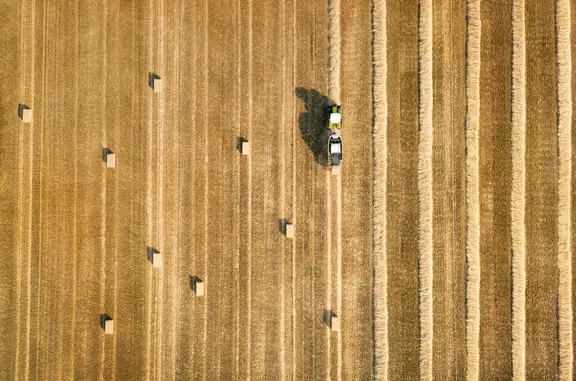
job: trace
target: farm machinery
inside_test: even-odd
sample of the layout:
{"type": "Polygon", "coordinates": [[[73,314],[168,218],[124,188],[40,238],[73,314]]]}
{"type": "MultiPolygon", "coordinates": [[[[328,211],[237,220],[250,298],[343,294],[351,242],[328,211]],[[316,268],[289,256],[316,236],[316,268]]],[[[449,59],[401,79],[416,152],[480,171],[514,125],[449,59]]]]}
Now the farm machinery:
{"type": "Polygon", "coordinates": [[[341,105],[333,105],[328,108],[329,119],[328,120],[328,129],[332,132],[328,139],[327,154],[329,164],[332,168],[332,175],[339,175],[342,158],[342,138],[335,132],[342,129],[341,105]]]}

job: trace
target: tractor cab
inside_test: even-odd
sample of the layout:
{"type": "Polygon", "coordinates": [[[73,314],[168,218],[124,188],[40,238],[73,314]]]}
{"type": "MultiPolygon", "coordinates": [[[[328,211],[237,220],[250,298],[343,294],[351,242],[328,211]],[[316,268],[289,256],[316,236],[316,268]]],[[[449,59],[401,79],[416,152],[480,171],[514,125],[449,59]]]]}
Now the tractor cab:
{"type": "Polygon", "coordinates": [[[339,105],[333,105],[328,108],[329,117],[328,124],[328,129],[333,130],[340,130],[342,127],[342,123],[341,106],[339,105]]]}

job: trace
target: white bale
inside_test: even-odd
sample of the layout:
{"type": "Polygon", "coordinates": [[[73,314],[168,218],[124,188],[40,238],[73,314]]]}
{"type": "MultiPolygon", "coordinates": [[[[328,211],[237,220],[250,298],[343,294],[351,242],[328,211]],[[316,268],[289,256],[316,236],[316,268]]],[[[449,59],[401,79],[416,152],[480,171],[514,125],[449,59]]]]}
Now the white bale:
{"type": "Polygon", "coordinates": [[[197,280],[195,284],[196,294],[198,296],[204,296],[204,282],[200,280],[198,282],[197,280]]]}
{"type": "Polygon", "coordinates": [[[286,223],[285,230],[287,239],[288,238],[293,238],[294,236],[294,225],[291,223],[286,223]]]}
{"type": "Polygon", "coordinates": [[[163,85],[162,80],[161,78],[155,78],[153,84],[153,85],[154,92],[161,93],[163,89],[163,85]]]}
{"type": "Polygon", "coordinates": [[[332,166],[332,176],[339,176],[341,172],[341,166],[332,166]]]}
{"type": "Polygon", "coordinates": [[[32,110],[30,109],[23,109],[22,112],[22,118],[23,122],[28,123],[30,123],[32,120],[32,110]]]}
{"type": "Polygon", "coordinates": [[[114,330],[114,324],[113,320],[106,320],[105,323],[105,334],[113,334],[114,330]]]}
{"type": "Polygon", "coordinates": [[[331,320],[331,330],[334,331],[339,331],[340,324],[339,319],[339,317],[337,316],[332,315],[331,320]]]}
{"type": "Polygon", "coordinates": [[[243,141],[241,147],[241,152],[243,155],[247,155],[250,154],[250,142],[246,141],[243,141]]]}
{"type": "Polygon", "coordinates": [[[152,260],[154,268],[155,267],[161,267],[162,263],[162,260],[161,253],[154,253],[153,256],[153,260],[152,260]]]}
{"type": "Polygon", "coordinates": [[[108,152],[106,156],[106,166],[109,168],[115,168],[115,153],[108,152]]]}

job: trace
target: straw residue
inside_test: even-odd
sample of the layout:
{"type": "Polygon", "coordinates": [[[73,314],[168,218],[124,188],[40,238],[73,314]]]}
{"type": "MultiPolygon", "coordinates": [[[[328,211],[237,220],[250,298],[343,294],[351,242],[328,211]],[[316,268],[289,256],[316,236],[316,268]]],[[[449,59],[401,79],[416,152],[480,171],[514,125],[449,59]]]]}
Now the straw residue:
{"type": "Polygon", "coordinates": [[[525,92],[526,68],[525,13],[525,0],[513,0],[513,24],[512,37],[513,42],[512,59],[512,179],[511,212],[512,260],[512,366],[513,380],[525,380],[526,338],[525,333],[526,313],[525,307],[526,281],[525,259],[526,251],[525,212],[525,145],[526,123],[526,96],[525,92]]]}
{"type": "Polygon", "coordinates": [[[558,170],[559,174],[558,239],[558,259],[559,277],[558,300],[559,328],[559,380],[573,380],[573,364],[574,360],[573,347],[572,277],[571,228],[571,179],[572,165],[571,160],[572,154],[571,123],[572,119],[571,68],[571,47],[570,43],[571,25],[570,2],[566,0],[558,0],[556,4],[557,51],[558,119],[558,170]]]}
{"type": "Polygon", "coordinates": [[[419,194],[419,308],[420,330],[420,356],[419,360],[420,378],[424,380],[432,380],[433,314],[433,295],[432,222],[433,205],[432,188],[432,136],[433,102],[432,51],[433,42],[432,35],[433,26],[432,21],[432,0],[422,0],[420,4],[419,21],[419,123],[420,127],[419,142],[418,186],[419,194]]]}
{"type": "Polygon", "coordinates": [[[373,192],[374,285],[373,295],[374,311],[374,379],[379,380],[387,380],[388,360],[388,326],[387,293],[386,240],[386,200],[387,162],[387,89],[386,85],[387,69],[386,49],[387,45],[386,34],[386,0],[376,0],[373,5],[373,103],[374,107],[373,146],[374,163],[373,192]]]}
{"type": "Polygon", "coordinates": [[[480,310],[479,300],[480,292],[480,221],[479,198],[479,142],[478,138],[480,118],[480,67],[481,63],[480,48],[481,27],[480,10],[480,0],[469,0],[467,6],[467,45],[466,100],[467,104],[466,127],[466,221],[467,228],[466,243],[466,259],[467,263],[466,282],[466,337],[467,359],[466,378],[470,381],[479,379],[479,344],[480,310]]]}

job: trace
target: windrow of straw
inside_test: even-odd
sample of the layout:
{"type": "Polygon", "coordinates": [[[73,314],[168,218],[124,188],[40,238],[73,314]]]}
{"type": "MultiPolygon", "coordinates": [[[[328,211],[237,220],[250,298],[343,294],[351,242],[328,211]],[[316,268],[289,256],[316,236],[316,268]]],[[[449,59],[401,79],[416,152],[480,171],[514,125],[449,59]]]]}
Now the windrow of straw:
{"type": "Polygon", "coordinates": [[[419,23],[419,118],[420,133],[419,137],[418,180],[419,202],[419,308],[420,330],[420,356],[419,361],[420,379],[425,380],[432,380],[433,319],[433,264],[432,235],[433,229],[432,222],[433,208],[432,185],[432,149],[433,95],[432,58],[433,37],[432,0],[422,0],[420,4],[419,23]]]}
{"type": "Polygon", "coordinates": [[[526,297],[526,271],[525,267],[526,247],[525,216],[525,202],[526,170],[525,166],[526,114],[526,93],[525,89],[526,75],[525,5],[525,0],[513,0],[512,28],[513,47],[512,54],[512,143],[512,180],[511,213],[512,259],[512,366],[513,380],[525,380],[526,338],[525,334],[526,318],[525,301],[526,297]]]}
{"type": "Polygon", "coordinates": [[[388,323],[387,300],[387,276],[386,243],[387,221],[386,217],[387,145],[387,88],[386,84],[387,70],[386,50],[387,46],[386,33],[386,0],[375,0],[373,7],[373,104],[374,111],[373,142],[374,167],[373,193],[374,287],[373,293],[374,313],[374,379],[379,380],[388,380],[388,323]]]}
{"type": "Polygon", "coordinates": [[[467,219],[466,252],[467,269],[466,278],[466,338],[467,360],[466,378],[470,381],[479,379],[479,360],[480,296],[480,221],[479,198],[479,142],[478,138],[480,119],[480,67],[481,63],[480,48],[481,27],[480,8],[480,0],[469,0],[467,6],[467,49],[466,98],[467,104],[466,127],[466,215],[467,219]]]}
{"type": "Polygon", "coordinates": [[[571,68],[572,68],[570,39],[571,29],[571,13],[569,0],[557,0],[556,7],[557,48],[558,140],[558,172],[559,178],[558,189],[559,195],[558,218],[558,259],[559,277],[558,300],[559,328],[559,380],[573,380],[573,316],[571,295],[572,291],[572,276],[571,229],[571,181],[572,165],[571,161],[572,153],[571,123],[572,119],[571,68]]]}

